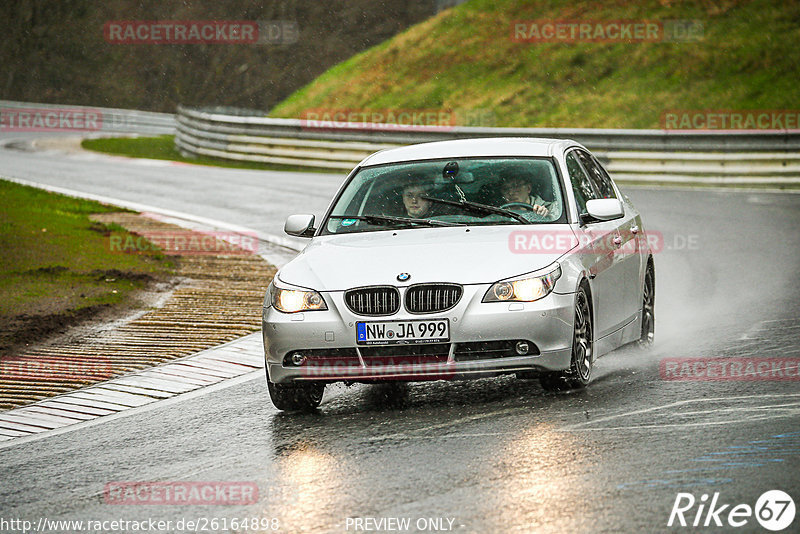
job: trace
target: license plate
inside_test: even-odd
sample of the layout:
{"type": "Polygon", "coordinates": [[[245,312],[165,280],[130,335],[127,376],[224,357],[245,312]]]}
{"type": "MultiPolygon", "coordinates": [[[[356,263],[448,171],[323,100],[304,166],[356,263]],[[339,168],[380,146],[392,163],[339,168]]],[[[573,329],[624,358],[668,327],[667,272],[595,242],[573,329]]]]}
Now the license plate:
{"type": "Polygon", "coordinates": [[[449,341],[449,319],[436,319],[434,320],[387,321],[363,322],[356,322],[356,329],[357,344],[362,345],[418,344],[444,342],[449,341]]]}

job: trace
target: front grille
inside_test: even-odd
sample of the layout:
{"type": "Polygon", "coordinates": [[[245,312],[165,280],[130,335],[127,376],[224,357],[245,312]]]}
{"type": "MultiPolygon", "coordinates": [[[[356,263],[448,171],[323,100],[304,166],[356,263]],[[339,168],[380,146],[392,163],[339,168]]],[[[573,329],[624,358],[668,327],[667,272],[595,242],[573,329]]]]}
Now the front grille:
{"type": "MultiPolygon", "coordinates": [[[[505,340],[501,341],[488,341],[461,343],[457,344],[454,353],[454,361],[460,362],[520,356],[515,349],[517,341],[524,341],[526,340],[505,340]]],[[[526,355],[531,356],[539,354],[539,349],[534,343],[525,341],[528,343],[529,351],[526,355]]]]}
{"type": "Polygon", "coordinates": [[[454,284],[422,284],[409,287],[405,296],[405,307],[408,312],[417,314],[442,312],[452,308],[458,303],[463,293],[463,289],[460,285],[454,284]]]}
{"type": "Polygon", "coordinates": [[[400,299],[398,290],[394,287],[388,286],[376,286],[350,290],[345,293],[344,300],[349,310],[355,314],[370,316],[382,316],[391,315],[397,312],[400,306],[400,299]]]}

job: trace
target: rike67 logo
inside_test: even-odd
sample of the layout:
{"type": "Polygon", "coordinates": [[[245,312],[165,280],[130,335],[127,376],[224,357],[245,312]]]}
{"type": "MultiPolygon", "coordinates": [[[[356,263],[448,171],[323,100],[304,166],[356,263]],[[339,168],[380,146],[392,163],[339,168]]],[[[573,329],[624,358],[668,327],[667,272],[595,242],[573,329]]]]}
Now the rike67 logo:
{"type": "Polygon", "coordinates": [[[780,490],[772,490],[764,492],[752,507],[748,504],[735,504],[725,503],[720,500],[720,492],[715,492],[709,501],[709,494],[703,494],[698,500],[692,493],[678,493],[673,505],[668,521],[667,526],[716,527],[736,528],[751,525],[753,517],[765,529],[772,531],[781,531],[787,529],[794,521],[796,510],[794,501],[788,494],[780,490]]]}

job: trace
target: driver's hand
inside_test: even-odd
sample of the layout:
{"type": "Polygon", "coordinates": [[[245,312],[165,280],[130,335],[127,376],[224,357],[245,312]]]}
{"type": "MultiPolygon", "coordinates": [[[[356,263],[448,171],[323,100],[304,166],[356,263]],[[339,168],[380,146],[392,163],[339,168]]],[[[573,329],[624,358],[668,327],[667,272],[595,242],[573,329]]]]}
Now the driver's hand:
{"type": "Polygon", "coordinates": [[[549,211],[546,207],[539,205],[533,205],[533,211],[537,214],[543,216],[544,216],[548,215],[549,211]]]}

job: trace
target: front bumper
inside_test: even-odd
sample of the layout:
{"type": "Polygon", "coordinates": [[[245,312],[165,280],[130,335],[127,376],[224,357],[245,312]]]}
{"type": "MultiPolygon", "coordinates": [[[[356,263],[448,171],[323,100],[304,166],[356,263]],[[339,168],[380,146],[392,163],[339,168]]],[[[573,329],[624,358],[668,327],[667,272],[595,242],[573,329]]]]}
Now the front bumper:
{"type": "MultiPolygon", "coordinates": [[[[269,307],[264,308],[262,329],[267,370],[273,383],[311,380],[324,382],[397,380],[412,381],[473,378],[517,371],[560,371],[570,367],[574,313],[574,294],[551,294],[539,301],[522,303],[515,302],[481,303],[489,284],[464,286],[464,294],[457,306],[445,312],[421,315],[401,311],[389,317],[367,317],[353,314],[345,305],[342,292],[322,293],[329,310],[286,314],[269,307]],[[437,348],[440,353],[436,358],[390,357],[379,363],[365,354],[368,350],[356,344],[355,322],[359,321],[380,320],[417,320],[426,318],[447,318],[450,322],[450,342],[437,348]],[[525,340],[533,344],[537,350],[525,356],[488,354],[484,357],[479,354],[466,361],[460,361],[458,354],[461,348],[478,342],[525,340]],[[313,353],[345,354],[349,356],[326,358],[324,366],[307,364],[296,366],[283,362],[287,354],[297,350],[313,353]]],[[[410,347],[395,345],[378,349],[387,354],[392,354],[392,347],[410,347]]]]}

